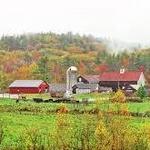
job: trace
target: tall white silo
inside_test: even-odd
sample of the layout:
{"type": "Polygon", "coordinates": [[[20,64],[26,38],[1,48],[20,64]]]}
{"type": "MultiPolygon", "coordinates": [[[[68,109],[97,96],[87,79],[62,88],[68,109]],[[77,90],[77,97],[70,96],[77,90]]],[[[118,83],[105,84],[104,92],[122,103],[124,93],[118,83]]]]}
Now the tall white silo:
{"type": "Polygon", "coordinates": [[[68,97],[72,94],[72,88],[77,82],[77,68],[74,66],[72,66],[68,68],[66,72],[67,85],[66,86],[66,92],[65,96],[68,97]]]}

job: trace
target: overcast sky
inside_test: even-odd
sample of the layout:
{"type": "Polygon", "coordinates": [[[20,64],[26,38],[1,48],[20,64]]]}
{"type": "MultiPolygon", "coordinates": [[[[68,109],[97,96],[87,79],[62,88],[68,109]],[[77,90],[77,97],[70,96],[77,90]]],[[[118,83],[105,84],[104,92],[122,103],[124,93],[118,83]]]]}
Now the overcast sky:
{"type": "Polygon", "coordinates": [[[0,0],[0,35],[7,34],[17,34],[31,32],[46,32],[50,31],[60,33],[64,33],[70,31],[74,33],[87,34],[91,34],[98,37],[115,38],[123,41],[138,42],[150,42],[150,0],[0,0]]]}

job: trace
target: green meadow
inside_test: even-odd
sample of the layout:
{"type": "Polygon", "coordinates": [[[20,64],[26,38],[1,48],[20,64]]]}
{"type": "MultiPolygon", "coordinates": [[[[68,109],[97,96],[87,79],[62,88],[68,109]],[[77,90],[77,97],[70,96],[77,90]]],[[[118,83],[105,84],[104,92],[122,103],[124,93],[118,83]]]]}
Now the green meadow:
{"type": "Polygon", "coordinates": [[[67,103],[64,104],[60,103],[36,103],[31,100],[25,100],[27,101],[20,100],[18,104],[14,99],[0,99],[0,149],[31,149],[29,150],[42,149],[46,150],[49,149],[93,149],[104,149],[105,142],[109,142],[106,139],[112,138],[114,136],[115,139],[110,139],[107,149],[111,149],[114,145],[116,150],[122,147],[122,142],[124,142],[124,149],[149,149],[149,138],[148,136],[150,132],[150,117],[132,116],[124,114],[122,115],[112,112],[118,112],[118,110],[124,110],[135,113],[148,113],[150,110],[150,103],[149,99],[145,99],[142,103],[135,102],[117,103],[111,103],[108,99],[111,95],[93,94],[86,94],[76,95],[76,99],[80,100],[80,103],[75,104],[67,103]],[[93,101],[87,105],[81,102],[83,98],[87,98],[93,101]],[[111,143],[113,140],[119,143],[111,143]],[[97,145],[101,145],[103,147],[98,148],[97,145]],[[124,139],[124,141],[120,141],[119,139],[124,139]]]}

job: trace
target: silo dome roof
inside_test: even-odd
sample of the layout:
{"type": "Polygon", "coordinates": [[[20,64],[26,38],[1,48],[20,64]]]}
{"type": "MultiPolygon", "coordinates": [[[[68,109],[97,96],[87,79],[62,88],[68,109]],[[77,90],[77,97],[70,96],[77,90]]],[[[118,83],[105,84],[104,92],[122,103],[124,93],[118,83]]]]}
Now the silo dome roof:
{"type": "Polygon", "coordinates": [[[75,71],[77,71],[77,67],[73,66],[72,66],[68,68],[68,70],[75,71]]]}

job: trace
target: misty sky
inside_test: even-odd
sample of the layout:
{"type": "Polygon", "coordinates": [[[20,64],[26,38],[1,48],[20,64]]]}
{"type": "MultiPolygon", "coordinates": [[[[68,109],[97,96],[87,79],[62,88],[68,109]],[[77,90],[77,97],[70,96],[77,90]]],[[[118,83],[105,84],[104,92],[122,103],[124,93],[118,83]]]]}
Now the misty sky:
{"type": "Polygon", "coordinates": [[[46,32],[50,31],[58,33],[64,33],[70,31],[74,33],[87,34],[91,34],[95,36],[100,37],[113,38],[125,41],[134,42],[150,42],[150,0],[0,0],[0,35],[7,34],[17,34],[31,32],[46,32]]]}

